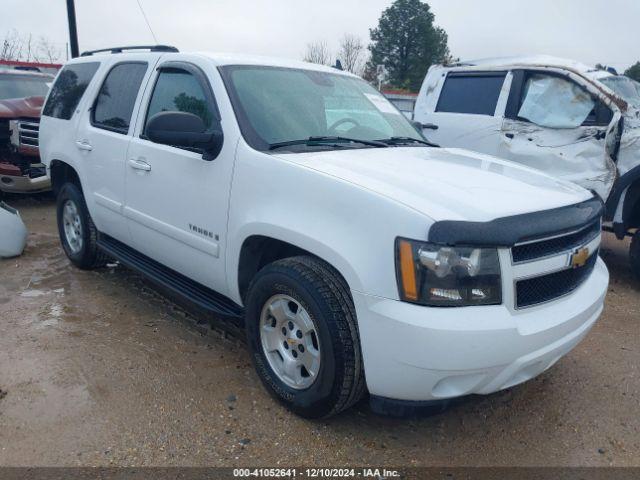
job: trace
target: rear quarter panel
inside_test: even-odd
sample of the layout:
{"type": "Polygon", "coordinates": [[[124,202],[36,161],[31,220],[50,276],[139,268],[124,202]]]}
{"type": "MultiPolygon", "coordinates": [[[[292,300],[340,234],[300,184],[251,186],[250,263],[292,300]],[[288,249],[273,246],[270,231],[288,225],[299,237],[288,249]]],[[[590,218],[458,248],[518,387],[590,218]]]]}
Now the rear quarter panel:
{"type": "MultiPolygon", "coordinates": [[[[46,116],[41,116],[39,137],[41,161],[47,166],[47,175],[51,177],[51,164],[55,161],[60,161],[68,164],[77,172],[82,184],[85,184],[85,171],[79,151],[75,146],[76,136],[80,120],[82,117],[81,112],[88,108],[89,101],[88,97],[92,97],[106,69],[103,61],[85,91],[71,119],[67,120],[46,116]]],[[[92,203],[88,200],[87,205],[91,213],[93,207],[92,203]]],[[[45,107],[51,93],[51,89],[44,103],[45,107]]],[[[59,69],[57,79],[63,69],[59,69]]],[[[100,61],[92,58],[92,62],[100,61]]]]}

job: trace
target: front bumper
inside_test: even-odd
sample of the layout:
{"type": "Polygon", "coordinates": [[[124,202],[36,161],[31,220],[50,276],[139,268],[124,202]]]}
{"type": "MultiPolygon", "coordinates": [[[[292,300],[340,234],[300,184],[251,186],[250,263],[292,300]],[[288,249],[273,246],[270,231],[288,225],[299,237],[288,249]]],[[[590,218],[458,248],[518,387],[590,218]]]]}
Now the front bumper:
{"type": "Polygon", "coordinates": [[[549,303],[518,311],[504,305],[457,308],[431,308],[354,292],[353,296],[357,311],[367,386],[371,395],[390,399],[413,401],[439,400],[471,394],[488,394],[519,384],[536,376],[550,367],[577,345],[585,336],[601,314],[608,285],[608,272],[602,260],[598,259],[591,276],[572,294],[549,303]]]}
{"type": "Polygon", "coordinates": [[[49,177],[45,175],[37,178],[31,178],[27,176],[22,176],[0,175],[0,191],[8,193],[37,193],[51,190],[51,182],[49,177]]]}

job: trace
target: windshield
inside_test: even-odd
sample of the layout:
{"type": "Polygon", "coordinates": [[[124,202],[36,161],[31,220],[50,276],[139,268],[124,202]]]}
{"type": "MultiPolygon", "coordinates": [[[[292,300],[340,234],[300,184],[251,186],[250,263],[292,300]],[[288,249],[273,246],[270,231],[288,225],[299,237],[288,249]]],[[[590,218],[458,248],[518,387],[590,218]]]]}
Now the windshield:
{"type": "MultiPolygon", "coordinates": [[[[264,151],[275,145],[315,138],[351,139],[367,143],[352,142],[349,147],[360,148],[372,148],[377,140],[405,137],[419,141],[425,141],[411,124],[387,99],[361,79],[344,75],[307,70],[261,66],[229,66],[220,68],[244,137],[253,148],[264,151]]],[[[346,148],[340,144],[302,143],[286,147],[295,151],[323,148],[346,148]]]]}
{"type": "Polygon", "coordinates": [[[629,103],[638,108],[640,108],[640,83],[637,82],[625,76],[611,76],[600,79],[600,81],[629,103]]]}
{"type": "Polygon", "coordinates": [[[46,96],[48,92],[51,80],[46,77],[33,77],[21,75],[6,75],[0,75],[0,100],[31,97],[36,96],[46,96]]]}

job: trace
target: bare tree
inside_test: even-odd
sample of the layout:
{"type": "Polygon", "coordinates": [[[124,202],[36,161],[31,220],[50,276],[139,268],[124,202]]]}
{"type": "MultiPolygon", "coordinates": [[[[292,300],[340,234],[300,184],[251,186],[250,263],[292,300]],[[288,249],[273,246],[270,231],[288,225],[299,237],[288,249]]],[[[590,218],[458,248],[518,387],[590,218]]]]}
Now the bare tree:
{"type": "Polygon", "coordinates": [[[26,42],[26,61],[30,63],[31,60],[38,61],[36,57],[36,53],[33,48],[32,39],[32,34],[29,34],[27,39],[26,42]]]}
{"type": "Polygon", "coordinates": [[[365,58],[365,46],[361,38],[355,35],[349,34],[345,34],[341,40],[338,57],[342,64],[343,69],[360,76],[364,70],[365,58]]]}
{"type": "Polygon", "coordinates": [[[7,39],[3,39],[2,44],[0,50],[0,60],[8,60],[9,58],[9,50],[10,48],[9,43],[7,39]]]}
{"type": "Polygon", "coordinates": [[[11,30],[5,36],[0,45],[0,60],[25,61],[45,61],[51,63],[55,63],[61,60],[63,51],[60,47],[55,44],[45,37],[40,37],[37,43],[34,40],[32,34],[22,36],[17,30],[11,30]]]}
{"type": "Polygon", "coordinates": [[[0,50],[0,59],[7,60],[19,60],[22,56],[23,44],[24,42],[20,34],[15,30],[10,30],[6,35],[2,42],[2,47],[0,50]]]}
{"type": "Polygon", "coordinates": [[[316,42],[308,43],[306,49],[303,59],[307,62],[325,65],[330,65],[332,62],[331,53],[325,41],[316,42]]]}
{"type": "Polygon", "coordinates": [[[45,37],[40,37],[38,48],[38,55],[43,58],[46,62],[51,63],[55,63],[61,60],[62,50],[48,39],[45,37]]]}

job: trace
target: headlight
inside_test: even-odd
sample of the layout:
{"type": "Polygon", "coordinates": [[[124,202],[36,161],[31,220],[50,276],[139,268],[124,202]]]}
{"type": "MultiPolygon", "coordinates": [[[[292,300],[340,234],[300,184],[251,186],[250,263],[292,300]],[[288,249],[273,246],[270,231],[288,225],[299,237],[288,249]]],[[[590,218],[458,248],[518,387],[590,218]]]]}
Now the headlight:
{"type": "Polygon", "coordinates": [[[396,264],[400,298],[405,301],[432,306],[448,306],[496,305],[502,303],[500,267],[497,249],[464,247],[449,247],[398,238],[396,242],[396,264]]]}

